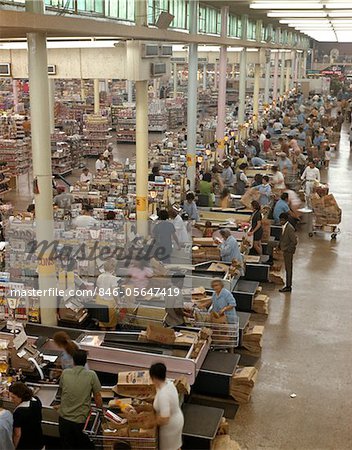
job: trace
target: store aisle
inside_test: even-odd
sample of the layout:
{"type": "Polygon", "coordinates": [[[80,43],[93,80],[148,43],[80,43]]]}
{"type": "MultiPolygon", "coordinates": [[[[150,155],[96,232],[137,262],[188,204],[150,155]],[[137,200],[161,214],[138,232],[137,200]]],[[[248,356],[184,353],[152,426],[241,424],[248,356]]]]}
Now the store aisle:
{"type": "Polygon", "coordinates": [[[339,152],[332,158],[331,167],[326,176],[330,187],[343,211],[342,232],[335,241],[330,241],[330,235],[318,235],[312,238],[300,233],[294,269],[294,289],[291,295],[279,294],[275,288],[270,292],[271,300],[270,313],[265,329],[261,367],[251,403],[240,407],[232,427],[232,435],[244,449],[298,449],[303,450],[347,449],[351,448],[352,385],[351,381],[352,361],[350,356],[352,335],[351,320],[352,316],[351,305],[352,279],[351,273],[352,237],[352,202],[351,185],[352,155],[350,151],[348,137],[349,127],[344,125],[339,152]],[[297,398],[289,398],[292,393],[296,394],[297,398]]]}

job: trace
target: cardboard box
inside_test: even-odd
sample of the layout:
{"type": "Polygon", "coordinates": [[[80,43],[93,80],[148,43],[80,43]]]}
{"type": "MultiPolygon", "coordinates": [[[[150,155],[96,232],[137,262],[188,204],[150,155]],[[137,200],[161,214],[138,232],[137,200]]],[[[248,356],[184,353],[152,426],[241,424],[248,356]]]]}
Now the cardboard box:
{"type": "Polygon", "coordinates": [[[172,345],[175,341],[176,338],[175,331],[169,328],[165,328],[161,326],[155,325],[148,325],[146,332],[146,336],[149,341],[155,342],[163,344],[172,345]]]}
{"type": "Polygon", "coordinates": [[[142,398],[149,398],[154,397],[156,392],[155,387],[152,383],[148,371],[132,371],[128,372],[120,372],[118,376],[118,381],[116,385],[112,390],[119,395],[127,397],[142,398]]]}

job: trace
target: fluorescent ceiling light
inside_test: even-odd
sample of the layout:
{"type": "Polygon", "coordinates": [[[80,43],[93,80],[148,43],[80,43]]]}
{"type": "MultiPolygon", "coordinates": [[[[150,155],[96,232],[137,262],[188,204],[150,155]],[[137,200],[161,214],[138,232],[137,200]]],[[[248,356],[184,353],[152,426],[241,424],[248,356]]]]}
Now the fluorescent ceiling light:
{"type": "MultiPolygon", "coordinates": [[[[114,46],[120,42],[116,40],[111,40],[109,41],[47,41],[47,48],[50,49],[87,48],[109,48],[116,47],[114,46]]],[[[0,44],[0,49],[15,50],[27,49],[27,42],[5,42],[0,44]]]]}
{"type": "Polygon", "coordinates": [[[250,8],[255,9],[266,9],[273,10],[274,8],[281,9],[322,9],[323,5],[319,2],[303,2],[295,0],[297,1],[279,2],[272,1],[270,2],[263,2],[257,1],[250,4],[250,8]]]}
{"type": "Polygon", "coordinates": [[[324,1],[326,8],[337,9],[347,9],[351,7],[351,3],[350,1],[342,2],[341,1],[337,2],[331,2],[324,1]]]}
{"type": "Polygon", "coordinates": [[[288,18],[286,17],[299,18],[323,18],[327,16],[327,13],[322,11],[283,11],[277,10],[279,11],[271,11],[267,13],[267,16],[270,17],[277,18],[281,17],[288,18]]]}
{"type": "Polygon", "coordinates": [[[332,11],[328,13],[330,18],[337,18],[341,17],[342,18],[347,17],[351,17],[352,19],[352,10],[348,10],[350,11],[332,11]]]}

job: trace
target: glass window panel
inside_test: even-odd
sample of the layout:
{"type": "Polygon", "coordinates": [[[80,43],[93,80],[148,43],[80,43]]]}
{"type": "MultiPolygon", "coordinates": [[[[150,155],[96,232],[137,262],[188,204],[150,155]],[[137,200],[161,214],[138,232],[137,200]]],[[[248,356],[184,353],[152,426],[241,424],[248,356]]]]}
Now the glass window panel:
{"type": "Polygon", "coordinates": [[[116,1],[114,0],[108,0],[107,5],[107,13],[109,17],[118,18],[118,5],[116,1]]]}
{"type": "Polygon", "coordinates": [[[135,21],[135,3],[131,1],[129,2],[127,2],[127,15],[126,19],[129,21],[135,21]]]}
{"type": "Polygon", "coordinates": [[[124,20],[128,19],[127,18],[127,4],[126,0],[119,0],[118,3],[119,8],[118,13],[118,18],[124,20]]]}
{"type": "Polygon", "coordinates": [[[100,14],[103,14],[104,12],[104,0],[95,0],[94,11],[100,14]]]}
{"type": "Polygon", "coordinates": [[[77,0],[77,7],[78,11],[85,11],[86,9],[86,1],[84,0],[77,0]]]}

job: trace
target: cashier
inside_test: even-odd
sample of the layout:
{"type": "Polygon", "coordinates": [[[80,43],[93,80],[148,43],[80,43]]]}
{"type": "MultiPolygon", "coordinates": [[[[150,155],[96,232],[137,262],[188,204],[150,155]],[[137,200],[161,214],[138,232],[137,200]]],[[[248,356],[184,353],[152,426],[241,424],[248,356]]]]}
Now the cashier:
{"type": "Polygon", "coordinates": [[[234,297],[230,291],[224,288],[224,282],[220,279],[216,278],[212,280],[211,286],[214,292],[212,296],[212,305],[211,310],[221,316],[225,315],[228,323],[235,323],[236,317],[236,301],[234,297]]]}
{"type": "Polygon", "coordinates": [[[106,162],[104,156],[104,154],[100,154],[98,159],[96,160],[95,167],[97,172],[99,172],[105,169],[106,167],[106,162]]]}
{"type": "Polygon", "coordinates": [[[118,312],[117,308],[118,290],[118,284],[120,279],[114,275],[116,268],[116,262],[114,259],[110,259],[104,262],[104,272],[98,276],[96,284],[98,291],[96,302],[98,305],[107,306],[108,308],[108,322],[99,322],[99,327],[106,329],[115,329],[118,322],[118,312]]]}
{"type": "Polygon", "coordinates": [[[221,258],[222,261],[231,263],[235,259],[240,262],[242,262],[243,258],[237,241],[233,235],[232,237],[231,231],[226,228],[220,230],[220,234],[223,239],[219,246],[221,258]]]}
{"type": "Polygon", "coordinates": [[[92,181],[93,177],[88,168],[84,168],[82,171],[82,174],[80,176],[80,182],[83,183],[90,183],[92,181]]]}

